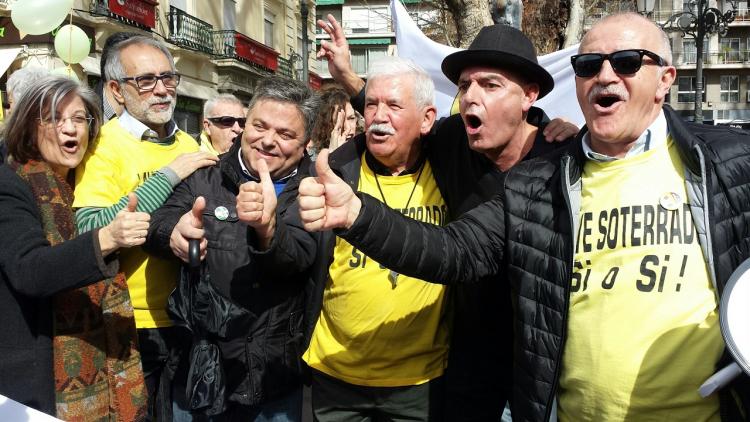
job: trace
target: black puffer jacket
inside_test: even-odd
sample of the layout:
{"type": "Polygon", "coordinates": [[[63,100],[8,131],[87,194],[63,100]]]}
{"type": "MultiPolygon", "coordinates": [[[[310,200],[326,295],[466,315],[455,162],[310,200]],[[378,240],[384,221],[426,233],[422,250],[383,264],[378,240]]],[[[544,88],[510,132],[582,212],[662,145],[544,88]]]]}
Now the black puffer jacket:
{"type": "MultiPolygon", "coordinates": [[[[574,214],[579,211],[571,207],[572,186],[580,179],[584,159],[580,139],[585,129],[571,146],[541,158],[520,164],[507,173],[503,188],[499,195],[444,228],[421,225],[389,211],[373,198],[363,195],[363,209],[351,230],[338,234],[371,257],[401,273],[426,279],[452,283],[472,281],[493,274],[504,273],[510,282],[515,309],[513,416],[516,421],[545,421],[549,419],[557,387],[567,328],[566,322],[574,252],[574,214]]],[[[664,108],[670,133],[675,140],[690,176],[687,183],[695,224],[708,258],[709,273],[713,275],[720,294],[732,271],[750,255],[750,137],[745,131],[685,124],[669,106],[664,108]]],[[[720,393],[722,420],[742,420],[737,407],[749,408],[748,377],[743,375],[731,385],[736,394],[732,397],[727,388],[720,393]]],[[[727,363],[726,353],[719,367],[727,363]]]]}
{"type": "Polygon", "coordinates": [[[271,250],[260,252],[255,247],[257,241],[253,230],[237,219],[236,198],[239,185],[245,181],[242,177],[238,157],[241,142],[236,142],[229,151],[221,156],[218,165],[198,170],[178,186],[172,196],[152,216],[146,247],[149,252],[170,256],[169,239],[173,229],[180,217],[190,210],[196,198],[201,195],[207,200],[203,220],[208,246],[206,260],[211,286],[224,304],[210,303],[200,305],[217,307],[215,316],[234,305],[233,316],[220,321],[206,321],[218,329],[208,335],[208,340],[219,345],[222,355],[226,380],[227,399],[245,405],[258,405],[282,396],[301,385],[301,356],[304,303],[305,270],[312,263],[315,251],[314,238],[299,229],[287,227],[282,221],[286,209],[296,198],[299,181],[307,175],[310,162],[306,156],[300,164],[298,172],[287,184],[278,201],[277,214],[278,223],[271,250]],[[221,206],[228,211],[225,217],[215,212],[221,206]]]}

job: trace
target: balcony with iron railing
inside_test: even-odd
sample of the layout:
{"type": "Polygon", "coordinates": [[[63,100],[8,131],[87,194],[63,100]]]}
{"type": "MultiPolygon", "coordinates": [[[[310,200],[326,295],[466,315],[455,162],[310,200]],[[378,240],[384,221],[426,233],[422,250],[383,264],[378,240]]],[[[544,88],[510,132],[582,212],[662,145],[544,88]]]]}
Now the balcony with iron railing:
{"type": "Polygon", "coordinates": [[[252,66],[261,68],[267,71],[275,72],[278,68],[279,64],[279,53],[273,49],[241,33],[231,30],[220,30],[218,31],[213,31],[213,49],[214,55],[218,58],[225,58],[234,59],[252,66]]]}
{"type": "Polygon", "coordinates": [[[169,32],[168,41],[182,47],[210,54],[213,54],[213,26],[171,5],[168,17],[170,33],[169,32]]]}
{"type": "Polygon", "coordinates": [[[294,62],[292,60],[284,58],[279,56],[277,59],[278,61],[278,67],[276,72],[277,74],[291,78],[295,78],[295,73],[293,67],[294,62]]]}
{"type": "MultiPolygon", "coordinates": [[[[703,60],[704,66],[719,65],[738,65],[738,67],[750,67],[750,51],[746,50],[736,50],[735,49],[718,51],[714,50],[703,52],[703,60]]],[[[687,51],[685,52],[677,52],[673,54],[673,61],[676,66],[691,66],[696,64],[697,54],[695,51],[687,51]]]]}
{"type": "Polygon", "coordinates": [[[391,20],[390,18],[376,17],[375,18],[363,19],[347,20],[343,22],[343,28],[346,35],[358,35],[389,34],[393,32],[391,20]]]}

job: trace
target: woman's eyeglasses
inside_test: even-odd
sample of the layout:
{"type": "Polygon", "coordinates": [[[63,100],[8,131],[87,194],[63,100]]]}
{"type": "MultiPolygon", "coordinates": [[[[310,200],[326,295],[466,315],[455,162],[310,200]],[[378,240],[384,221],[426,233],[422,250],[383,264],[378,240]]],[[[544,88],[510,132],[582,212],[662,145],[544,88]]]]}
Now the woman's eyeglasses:
{"type": "Polygon", "coordinates": [[[571,61],[574,72],[578,77],[586,78],[591,77],[599,73],[604,61],[608,60],[614,71],[619,74],[626,75],[630,75],[636,73],[641,68],[644,56],[651,58],[654,62],[660,66],[664,66],[666,62],[662,57],[650,51],[642,49],[630,49],[613,52],[609,54],[593,53],[588,53],[571,56],[571,61]]]}
{"type": "Polygon", "coordinates": [[[226,127],[230,127],[237,123],[238,123],[240,127],[244,127],[246,122],[246,118],[242,117],[221,116],[217,117],[206,118],[212,123],[226,127]]]}
{"type": "Polygon", "coordinates": [[[66,117],[62,118],[58,118],[54,121],[50,118],[43,119],[39,119],[42,123],[47,124],[55,124],[56,127],[59,128],[63,127],[66,121],[71,121],[75,126],[79,127],[90,126],[94,120],[94,117],[88,116],[77,115],[75,116],[66,117]]]}

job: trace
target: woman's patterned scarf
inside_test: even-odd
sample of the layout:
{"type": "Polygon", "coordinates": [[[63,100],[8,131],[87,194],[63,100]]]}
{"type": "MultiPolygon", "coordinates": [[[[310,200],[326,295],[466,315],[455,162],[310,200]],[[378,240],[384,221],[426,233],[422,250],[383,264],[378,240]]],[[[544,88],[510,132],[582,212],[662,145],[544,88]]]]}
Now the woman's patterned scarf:
{"type": "MultiPolygon", "coordinates": [[[[136,421],[145,419],[147,399],[137,340],[132,307],[124,275],[120,273],[115,277],[80,288],[60,292],[52,298],[54,319],[53,332],[54,369],[57,417],[66,421],[136,421]]],[[[9,164],[21,178],[29,184],[39,207],[47,240],[53,245],[74,238],[77,234],[72,207],[73,195],[70,185],[56,174],[46,162],[32,161],[22,165],[11,161],[9,164]]]]}

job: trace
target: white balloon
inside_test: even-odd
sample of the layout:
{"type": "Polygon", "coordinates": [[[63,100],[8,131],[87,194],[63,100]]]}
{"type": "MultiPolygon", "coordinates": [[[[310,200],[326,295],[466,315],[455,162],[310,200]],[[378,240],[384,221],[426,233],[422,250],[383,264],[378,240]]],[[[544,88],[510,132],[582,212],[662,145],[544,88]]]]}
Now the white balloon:
{"type": "Polygon", "coordinates": [[[55,37],[54,44],[57,55],[64,61],[68,63],[78,63],[89,55],[90,47],[90,40],[84,31],[80,28],[74,25],[64,25],[57,33],[55,37]]]}
{"type": "Polygon", "coordinates": [[[21,32],[34,35],[38,35],[47,33],[51,31],[61,24],[72,9],[74,0],[17,0],[14,4],[11,14],[11,18],[13,23],[21,32]]]}

